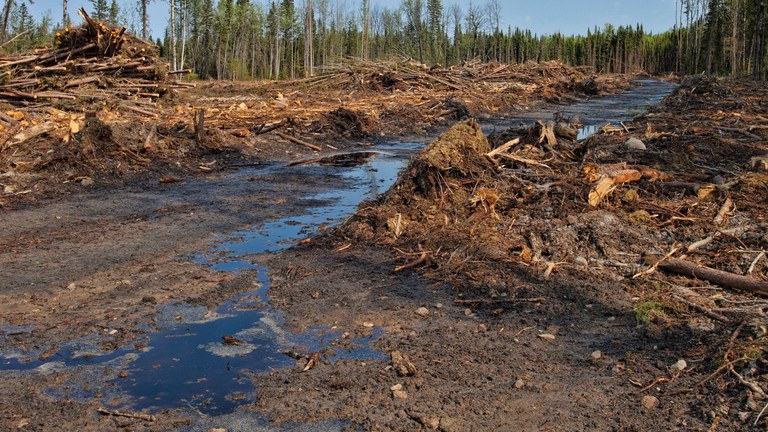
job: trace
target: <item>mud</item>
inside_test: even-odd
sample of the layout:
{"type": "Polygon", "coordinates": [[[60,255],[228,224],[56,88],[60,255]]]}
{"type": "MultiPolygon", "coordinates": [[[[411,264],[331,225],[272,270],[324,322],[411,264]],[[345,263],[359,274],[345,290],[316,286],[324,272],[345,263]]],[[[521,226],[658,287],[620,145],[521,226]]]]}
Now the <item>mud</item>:
{"type": "MultiPolygon", "coordinates": [[[[1,347],[6,356],[0,415],[1,427],[34,430],[174,429],[205,430],[219,426],[228,430],[582,430],[707,430],[716,420],[724,430],[743,430],[755,415],[738,386],[710,387],[679,395],[644,387],[659,377],[671,377],[675,390],[693,386],[714,369],[707,347],[724,343],[723,333],[704,334],[683,325],[652,333],[638,326],[636,307],[642,289],[627,285],[624,274],[567,264],[557,268],[552,279],[542,279],[540,269],[514,257],[518,246],[482,236],[487,228],[506,233],[513,227],[493,219],[482,205],[470,209],[457,227],[474,226],[477,234],[468,237],[437,228],[440,214],[424,202],[405,202],[399,213],[420,212],[424,220],[401,221],[407,235],[397,242],[387,230],[392,208],[364,202],[351,222],[343,215],[355,212],[359,199],[386,191],[404,157],[422,145],[376,145],[374,155],[311,160],[293,167],[272,164],[159,184],[155,181],[30,204],[4,214],[3,280],[12,281],[0,300],[6,309],[1,347]],[[185,339],[231,357],[213,356],[214,362],[173,370],[185,339]],[[155,422],[97,415],[96,406],[155,412],[155,422]],[[415,376],[400,376],[387,357],[396,350],[408,355],[416,368],[415,376]],[[249,325],[266,316],[276,317],[285,340],[274,345],[275,335],[260,339],[265,327],[249,325]],[[368,171],[347,166],[368,159],[377,164],[390,158],[398,163],[368,171]],[[454,261],[439,261],[440,246],[463,245],[469,249],[452,254],[454,261]],[[686,373],[671,376],[670,367],[681,357],[690,365],[686,373]],[[235,316],[214,321],[221,328],[194,321],[220,313],[235,316]],[[378,212],[371,230],[359,233],[360,221],[378,212]],[[245,342],[229,348],[219,340],[226,334],[245,342]],[[645,407],[641,401],[651,393],[661,400],[657,407],[645,407]],[[302,373],[311,354],[318,354],[319,363],[302,373]],[[162,349],[145,351],[164,340],[173,341],[162,349]],[[407,267],[426,252],[429,258],[421,264],[407,267]],[[276,353],[280,348],[294,352],[299,359],[276,353]],[[739,412],[751,412],[748,421],[739,420],[739,412]],[[327,226],[346,221],[341,228],[327,231],[327,226]],[[362,349],[362,357],[343,353],[362,349]]],[[[566,245],[573,226],[614,257],[624,251],[622,243],[651,248],[666,238],[641,227],[629,229],[606,208],[575,214],[573,221],[548,227],[531,218],[531,228],[554,230],[546,245],[566,245]]],[[[489,169],[474,163],[448,180],[452,193],[437,192],[429,199],[444,196],[448,205],[463,205],[474,195],[458,196],[455,180],[468,190],[489,169]]],[[[549,261],[572,261],[575,254],[592,252],[597,247],[584,244],[584,251],[547,251],[549,261]]],[[[534,200],[532,207],[542,221],[555,210],[534,200]]],[[[513,207],[502,200],[494,209],[503,215],[513,207]]],[[[446,185],[433,175],[432,193],[446,185]]]]}

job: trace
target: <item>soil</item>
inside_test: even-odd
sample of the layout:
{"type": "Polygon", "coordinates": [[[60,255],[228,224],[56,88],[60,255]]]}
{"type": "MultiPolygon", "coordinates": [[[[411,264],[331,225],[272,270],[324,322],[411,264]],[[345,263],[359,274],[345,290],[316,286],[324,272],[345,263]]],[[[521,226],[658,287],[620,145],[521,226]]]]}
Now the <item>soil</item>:
{"type": "MultiPolygon", "coordinates": [[[[270,304],[284,312],[285,327],[296,332],[324,325],[343,335],[331,344],[341,350],[350,339],[384,329],[374,347],[388,356],[398,350],[411,364],[374,359],[330,361],[332,351],[318,352],[313,366],[300,359],[295,367],[275,369],[252,377],[257,397],[230,415],[210,416],[184,409],[162,410],[151,420],[98,414],[96,407],[121,405],[121,395],[99,384],[125,370],[118,364],[57,368],[31,373],[4,369],[0,389],[0,429],[15,430],[291,430],[298,421],[311,430],[703,430],[761,430],[766,419],[756,419],[766,400],[749,385],[765,388],[761,299],[659,271],[634,280],[631,276],[648,268],[645,255],[663,256],[679,243],[688,244],[713,232],[710,222],[728,196],[739,210],[727,216],[730,226],[757,225],[742,235],[723,236],[693,258],[708,265],[743,273],[755,255],[727,253],[732,249],[765,250],[766,184],[759,166],[751,172],[750,159],[768,153],[760,126],[765,124],[765,89],[749,82],[696,82],[686,86],[650,115],[578,143],[555,136],[556,143],[538,142],[544,123],[527,129],[507,164],[480,156],[507,140],[483,135],[474,121],[462,122],[445,137],[446,146],[428,148],[382,198],[362,204],[355,216],[341,226],[285,252],[246,258],[271,269],[270,304]],[[622,184],[595,207],[587,203],[594,183],[584,178],[583,167],[620,163],[651,168],[674,177],[622,184]],[[670,286],[685,286],[714,303],[698,304],[729,319],[723,323],[673,298],[670,286]],[[715,189],[724,195],[709,201],[677,183],[726,184],[738,178],[737,186],[715,189]],[[621,150],[629,134],[643,139],[651,151],[638,153],[621,150]],[[733,373],[719,366],[734,361],[733,373]],[[640,199],[626,198],[631,189],[640,199]],[[685,368],[672,367],[684,358],[685,368]]],[[[235,295],[252,289],[253,271],[217,272],[192,259],[228,234],[280,216],[301,214],[311,204],[300,197],[326,191],[345,179],[338,176],[291,176],[289,171],[240,168],[256,161],[251,154],[210,147],[187,154],[176,168],[157,160],[131,174],[93,174],[97,184],[84,187],[76,169],[60,177],[44,170],[9,186],[32,193],[3,197],[0,267],[2,318],[0,350],[22,359],[55,361],[59,345],[84,337],[105,351],[133,345],[140,350],[144,334],[157,326],[158,307],[179,301],[214,308],[235,295]]],[[[316,155],[276,143],[256,157],[274,160],[316,155]]],[[[379,133],[375,122],[357,119],[351,128],[332,129],[351,138],[379,133]]],[[[354,117],[335,106],[323,121],[348,122],[354,117]]],[[[215,93],[223,105],[225,83],[214,83],[201,94],[215,93]]],[[[758,262],[752,276],[765,281],[766,263],[758,262]]]]}

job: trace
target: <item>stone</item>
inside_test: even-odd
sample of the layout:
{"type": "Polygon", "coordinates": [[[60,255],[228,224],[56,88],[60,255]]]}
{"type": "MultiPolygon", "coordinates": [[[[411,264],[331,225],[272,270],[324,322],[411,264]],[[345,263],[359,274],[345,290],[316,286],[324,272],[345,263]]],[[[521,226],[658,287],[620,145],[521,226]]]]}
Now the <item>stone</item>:
{"type": "Polygon", "coordinates": [[[657,407],[659,403],[659,399],[654,396],[647,395],[642,398],[641,403],[646,409],[652,409],[657,407]]]}
{"type": "Polygon", "coordinates": [[[584,266],[588,266],[588,261],[585,257],[579,256],[580,257],[576,257],[573,262],[575,265],[584,266]]]}
{"type": "Polygon", "coordinates": [[[435,416],[424,416],[419,419],[422,424],[426,429],[430,430],[434,430],[438,429],[440,422],[440,421],[439,417],[435,416]]]}
{"type": "Polygon", "coordinates": [[[674,370],[678,371],[682,371],[687,367],[687,363],[685,360],[681,359],[672,365],[671,369],[674,370]]]}
{"type": "Polygon", "coordinates": [[[553,335],[548,333],[541,333],[543,334],[539,334],[538,337],[543,340],[551,341],[556,339],[557,338],[553,335]]]}
{"type": "Polygon", "coordinates": [[[392,391],[396,391],[404,389],[403,388],[402,384],[396,384],[390,387],[391,392],[392,391]]]}
{"type": "Polygon", "coordinates": [[[363,325],[363,327],[370,328],[374,327],[374,324],[370,322],[365,322],[361,325],[363,325]]]}
{"type": "Polygon", "coordinates": [[[517,389],[521,389],[525,387],[525,381],[521,379],[519,379],[514,383],[514,387],[517,389]]]}
{"type": "Polygon", "coordinates": [[[429,315],[430,313],[430,311],[425,307],[420,307],[414,312],[418,315],[422,317],[425,317],[429,315]]]}
{"type": "Polygon", "coordinates": [[[395,350],[390,353],[391,359],[391,364],[399,376],[411,376],[415,375],[417,371],[416,367],[410,359],[408,355],[404,354],[399,351],[395,350]]]}
{"type": "Polygon", "coordinates": [[[392,392],[393,398],[397,400],[406,400],[408,397],[407,392],[403,390],[396,390],[392,392]]]}
{"type": "Polygon", "coordinates": [[[468,308],[467,307],[464,311],[464,315],[467,316],[473,315],[472,314],[472,310],[468,308]]]}
{"type": "Polygon", "coordinates": [[[624,146],[627,150],[636,150],[643,151],[647,149],[646,145],[640,140],[634,137],[630,137],[625,141],[624,146]]]}
{"type": "Polygon", "coordinates": [[[602,356],[602,355],[601,351],[597,350],[593,352],[592,351],[591,358],[593,360],[599,360],[602,356]]]}
{"type": "Polygon", "coordinates": [[[89,177],[85,177],[80,181],[81,185],[86,187],[94,185],[95,183],[93,179],[89,177]]]}

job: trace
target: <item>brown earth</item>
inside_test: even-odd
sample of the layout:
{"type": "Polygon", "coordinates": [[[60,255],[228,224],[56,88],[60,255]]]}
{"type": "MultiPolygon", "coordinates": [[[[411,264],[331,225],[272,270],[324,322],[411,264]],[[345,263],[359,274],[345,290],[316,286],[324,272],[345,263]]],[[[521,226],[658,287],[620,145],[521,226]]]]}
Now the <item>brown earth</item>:
{"type": "Polygon", "coordinates": [[[288,268],[287,277],[275,271],[272,299],[292,317],[291,326],[335,325],[354,335],[368,322],[388,329],[376,347],[409,355],[417,372],[412,376],[400,376],[396,362],[345,362],[322,365],[310,371],[280,370],[258,378],[259,398],[255,408],[282,421],[348,418],[372,430],[763,430],[767,420],[759,414],[767,402],[768,370],[765,358],[766,299],[655,269],[652,264],[671,251],[685,249],[688,260],[767,283],[768,266],[760,251],[767,248],[768,183],[765,168],[750,162],[766,152],[765,86],[744,82],[713,82],[699,79],[688,82],[659,108],[623,128],[610,129],[578,144],[558,136],[550,143],[541,124],[518,132],[522,140],[498,157],[486,158],[490,146],[473,121],[460,123],[421,152],[390,191],[375,202],[365,203],[351,221],[310,247],[297,248],[268,260],[271,269],[288,268]],[[590,206],[590,194],[604,176],[617,178],[614,164],[639,171],[635,180],[617,184],[600,202],[590,206]],[[646,141],[646,151],[627,150],[624,143],[630,135],[646,141]],[[735,204],[720,222],[712,222],[728,198],[735,204]],[[689,245],[721,230],[710,243],[695,249],[689,245]],[[427,279],[418,283],[406,281],[414,270],[427,279]]]}
{"type": "MultiPolygon", "coordinates": [[[[765,153],[765,88],[751,83],[693,81],[653,113],[626,126],[629,133],[646,141],[647,152],[623,150],[628,131],[611,129],[579,144],[558,135],[550,143],[545,123],[487,143],[472,121],[465,123],[423,152],[391,191],[375,203],[364,203],[353,220],[310,244],[277,255],[252,258],[273,268],[270,298],[294,330],[326,324],[357,336],[369,333],[373,324],[386,330],[375,346],[384,352],[401,351],[414,364],[415,376],[400,376],[388,361],[321,361],[313,369],[279,369],[255,378],[259,400],[238,413],[257,410],[277,422],[348,419],[368,430],[710,430],[745,430],[764,427],[764,418],[752,426],[766,401],[756,389],[765,388],[763,300],[660,271],[630,279],[680,244],[689,245],[719,229],[712,221],[728,197],[736,204],[725,216],[726,227],[747,227],[743,232],[719,236],[688,259],[742,275],[765,244],[767,188],[759,162],[751,169],[749,159],[765,153]],[[595,206],[589,206],[590,192],[612,163],[643,171],[640,179],[618,185],[595,206]],[[519,134],[521,143],[490,159],[481,154],[519,134]],[[681,358],[688,363],[681,371],[671,367],[681,358]]],[[[39,356],[51,355],[59,342],[98,332],[106,349],[142,341],[135,329],[156,314],[155,305],[183,299],[212,307],[251,286],[251,276],[210,272],[187,258],[210,245],[211,234],[225,234],[264,220],[263,206],[277,206],[276,215],[298,214],[305,205],[269,177],[246,183],[228,181],[241,173],[197,168],[250,163],[206,146],[186,154],[172,174],[184,179],[181,183],[159,184],[178,152],[130,169],[142,174],[153,165],[156,173],[119,187],[126,173],[105,174],[89,164],[96,186],[71,185],[80,168],[34,171],[9,187],[31,187],[34,192],[5,198],[2,245],[3,325],[36,325],[35,331],[4,331],[1,347],[39,356]],[[70,178],[66,191],[54,182],[70,178]]],[[[188,424],[194,430],[237,424],[196,419],[185,412],[159,412],[155,422],[97,415],[101,400],[54,399],[51,390],[76,386],[78,371],[66,370],[37,375],[6,373],[0,385],[0,428],[35,430],[169,430],[188,424]]],[[[328,102],[302,124],[311,124],[321,117],[354,123],[335,132],[353,136],[382,131],[340,109],[328,92],[328,102]]],[[[252,112],[238,108],[216,83],[202,93],[215,92],[227,122],[252,112]]],[[[310,193],[339,180],[318,178],[313,185],[293,180],[310,193]]],[[[268,158],[283,158],[286,144],[269,143],[268,158]]],[[[286,115],[278,108],[265,110],[261,125],[286,115]]],[[[765,281],[766,263],[758,260],[750,277],[765,281]]],[[[139,129],[125,118],[125,133],[139,129]]],[[[189,128],[178,142],[190,143],[189,128]]],[[[234,95],[248,86],[230,88],[234,95]]]]}

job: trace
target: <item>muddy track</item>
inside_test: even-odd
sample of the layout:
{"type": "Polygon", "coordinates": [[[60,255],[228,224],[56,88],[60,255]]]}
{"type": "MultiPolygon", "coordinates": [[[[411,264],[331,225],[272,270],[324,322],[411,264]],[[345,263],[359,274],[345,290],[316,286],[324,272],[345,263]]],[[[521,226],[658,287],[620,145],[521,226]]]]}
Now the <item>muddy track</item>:
{"type": "MultiPolygon", "coordinates": [[[[0,215],[5,230],[0,237],[4,308],[0,346],[7,357],[0,365],[7,379],[1,389],[0,426],[13,429],[24,423],[27,430],[131,428],[161,430],[170,428],[248,430],[279,428],[265,421],[310,423],[309,429],[339,430],[354,424],[369,430],[476,430],[509,429],[558,430],[591,429],[641,430],[705,428],[693,418],[680,416],[682,408],[672,401],[650,411],[640,404],[642,397],[629,379],[662,374],[686,343],[665,340],[651,341],[637,334],[628,295],[617,296],[615,282],[604,278],[592,284],[533,284],[527,294],[543,301],[481,306],[453,304],[458,293],[444,285],[427,281],[411,270],[393,272],[395,264],[383,249],[363,249],[327,241],[272,255],[253,255],[290,246],[290,241],[272,249],[236,248],[247,243],[255,225],[280,221],[293,243],[339,218],[312,211],[338,199],[332,192],[352,188],[361,180],[328,167],[310,165],[293,168],[277,165],[187,179],[180,183],[101,191],[34,205],[0,215]],[[140,408],[158,406],[127,391],[125,382],[142,379],[134,357],[120,354],[101,364],[99,357],[120,347],[136,350],[140,358],[152,330],[184,329],[186,305],[205,306],[197,313],[215,312],[226,300],[255,289],[254,280],[267,277],[261,265],[269,268],[270,296],[255,298],[251,308],[266,300],[271,305],[258,320],[277,312],[283,326],[296,337],[281,345],[299,354],[323,350],[319,365],[301,374],[306,358],[298,358],[296,366],[249,372],[246,366],[237,379],[245,383],[245,396],[226,410],[212,409],[227,393],[210,397],[215,402],[179,400],[161,406],[154,421],[97,415],[95,406],[140,408]],[[395,349],[410,356],[418,372],[414,377],[400,378],[385,358],[395,349]],[[378,353],[335,357],[334,353],[372,343],[378,353]],[[391,388],[399,383],[408,398],[394,397],[391,388]],[[182,304],[158,315],[158,305],[182,304]],[[228,246],[211,248],[211,238],[228,246]],[[426,317],[415,313],[419,307],[427,307],[426,317]],[[83,359],[66,366],[75,354],[83,359]],[[301,339],[308,330],[316,339],[301,339]],[[36,368],[36,373],[17,371],[36,368]]],[[[363,195],[385,191],[392,173],[360,170],[370,178],[363,195]]],[[[401,159],[419,146],[375,148],[401,159]]],[[[210,334],[217,342],[228,328],[210,334]]],[[[204,382],[193,393],[206,391],[204,382]]]]}

